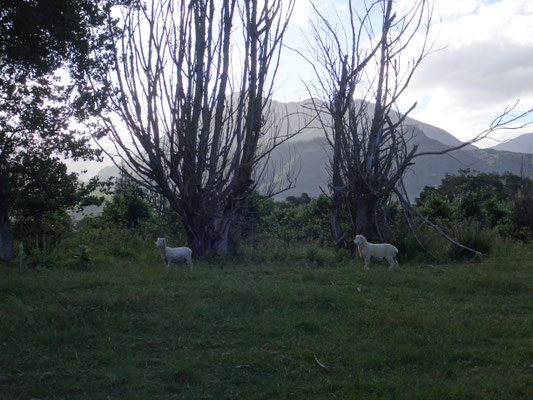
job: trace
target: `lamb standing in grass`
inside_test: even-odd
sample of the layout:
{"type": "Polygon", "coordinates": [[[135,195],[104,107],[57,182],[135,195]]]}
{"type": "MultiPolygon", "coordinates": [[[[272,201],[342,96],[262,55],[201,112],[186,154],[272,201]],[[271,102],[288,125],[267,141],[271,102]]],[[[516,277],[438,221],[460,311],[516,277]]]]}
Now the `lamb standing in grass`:
{"type": "Polygon", "coordinates": [[[358,248],[359,254],[364,260],[364,268],[369,269],[371,257],[378,260],[385,259],[390,263],[390,268],[399,267],[396,257],[398,250],[395,246],[386,243],[380,244],[375,244],[367,242],[366,238],[362,235],[357,235],[355,238],[354,243],[358,248]]]}
{"type": "Polygon", "coordinates": [[[193,269],[192,256],[192,250],[187,247],[183,247],[171,248],[166,246],[166,238],[157,238],[155,245],[160,249],[160,253],[162,258],[167,264],[167,273],[170,268],[170,264],[173,262],[185,262],[189,265],[191,273],[193,269]]]}

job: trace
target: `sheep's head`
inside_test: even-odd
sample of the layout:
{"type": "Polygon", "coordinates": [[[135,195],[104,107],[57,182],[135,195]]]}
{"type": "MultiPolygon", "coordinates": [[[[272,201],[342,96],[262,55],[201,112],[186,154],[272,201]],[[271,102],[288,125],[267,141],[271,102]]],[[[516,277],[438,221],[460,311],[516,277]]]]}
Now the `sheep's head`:
{"type": "Polygon", "coordinates": [[[166,242],[165,238],[157,238],[155,245],[160,248],[162,248],[166,247],[166,242]]]}
{"type": "Polygon", "coordinates": [[[363,242],[366,242],[366,238],[362,235],[356,235],[354,242],[355,245],[357,245],[363,242]]]}

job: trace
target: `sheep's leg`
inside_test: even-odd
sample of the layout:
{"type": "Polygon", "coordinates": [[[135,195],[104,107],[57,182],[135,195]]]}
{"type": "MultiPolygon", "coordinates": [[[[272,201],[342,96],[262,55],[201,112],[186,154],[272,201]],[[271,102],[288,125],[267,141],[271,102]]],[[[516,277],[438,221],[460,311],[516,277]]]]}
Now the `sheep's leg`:
{"type": "Polygon", "coordinates": [[[390,267],[389,265],[389,267],[390,269],[399,268],[399,265],[396,259],[392,257],[388,259],[390,267]]]}
{"type": "Polygon", "coordinates": [[[193,263],[191,259],[188,259],[187,262],[188,266],[189,264],[190,272],[194,271],[193,270],[193,263]]]}
{"type": "Polygon", "coordinates": [[[370,258],[365,258],[364,261],[364,268],[365,270],[369,270],[370,260],[370,258]]]}
{"type": "Polygon", "coordinates": [[[170,270],[171,260],[169,259],[167,263],[167,268],[166,266],[167,274],[170,270]]]}

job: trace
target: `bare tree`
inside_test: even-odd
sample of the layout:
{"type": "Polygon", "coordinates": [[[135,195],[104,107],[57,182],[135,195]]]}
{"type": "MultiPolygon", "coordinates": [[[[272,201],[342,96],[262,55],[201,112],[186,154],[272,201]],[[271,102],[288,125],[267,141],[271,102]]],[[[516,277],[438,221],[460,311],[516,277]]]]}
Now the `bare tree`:
{"type": "Polygon", "coordinates": [[[271,101],[273,79],[278,68],[282,40],[295,1],[269,0],[216,1],[212,0],[153,0],[148,4],[122,9],[123,33],[118,39],[113,50],[116,58],[108,80],[114,85],[115,95],[111,100],[113,112],[103,116],[100,122],[114,145],[114,151],[107,152],[135,182],[168,198],[172,209],[179,214],[187,233],[189,244],[197,254],[227,252],[231,228],[247,206],[248,197],[264,179],[268,157],[272,149],[291,137],[290,133],[272,129],[267,124],[271,101]]]}
{"type": "Polygon", "coordinates": [[[424,28],[428,32],[432,11],[431,6],[427,0],[417,0],[404,15],[399,16],[393,12],[394,1],[379,0],[366,4],[362,13],[356,11],[356,6],[349,0],[349,28],[333,25],[315,9],[320,19],[313,26],[314,53],[313,57],[318,84],[309,87],[309,92],[318,92],[324,102],[315,102],[315,108],[321,119],[326,136],[333,149],[331,159],[332,231],[336,244],[345,247],[344,230],[341,223],[341,211],[346,208],[355,232],[367,235],[374,218],[376,211],[390,196],[395,185],[402,176],[416,151],[416,146],[409,146],[403,122],[408,113],[397,118],[396,102],[407,86],[415,70],[428,52],[427,39],[423,42],[416,56],[407,62],[402,59],[402,55],[415,34],[424,28]]]}
{"type": "MultiPolygon", "coordinates": [[[[402,115],[397,108],[398,100],[408,87],[415,72],[423,60],[431,51],[430,28],[433,11],[432,0],[417,0],[410,3],[410,7],[401,16],[394,12],[394,0],[377,0],[367,3],[362,11],[358,13],[354,3],[349,0],[349,28],[344,24],[334,25],[316,10],[318,22],[313,25],[312,56],[308,57],[315,69],[317,81],[308,87],[309,92],[323,98],[323,102],[316,101],[314,106],[332,149],[331,162],[331,223],[333,236],[337,245],[345,247],[345,232],[341,216],[344,210],[349,217],[352,233],[381,236],[377,219],[378,211],[395,193],[405,207],[412,208],[407,198],[402,194],[403,176],[416,157],[430,154],[418,151],[418,146],[415,142],[416,128],[407,126],[404,122],[409,113],[415,108],[416,102],[402,115]]],[[[435,153],[440,154],[457,150],[484,138],[495,130],[509,126],[526,114],[508,119],[511,109],[505,111],[489,128],[467,143],[435,153]]]]}

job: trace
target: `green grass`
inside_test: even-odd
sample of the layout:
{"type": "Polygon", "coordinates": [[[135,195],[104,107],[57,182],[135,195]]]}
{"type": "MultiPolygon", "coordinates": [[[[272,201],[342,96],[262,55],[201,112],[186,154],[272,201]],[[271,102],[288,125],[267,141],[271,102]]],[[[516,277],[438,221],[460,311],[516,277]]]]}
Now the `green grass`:
{"type": "Polygon", "coordinates": [[[175,268],[167,275],[154,247],[152,260],[147,253],[140,261],[101,257],[86,271],[62,267],[43,270],[1,265],[0,287],[0,399],[268,399],[531,399],[533,394],[533,270],[530,254],[491,258],[477,263],[440,265],[404,264],[400,270],[389,270],[385,264],[374,264],[370,271],[363,271],[361,262],[323,250],[294,249],[294,262],[288,250],[272,251],[255,263],[244,257],[221,264],[196,262],[192,275],[184,268],[175,268]],[[313,355],[332,369],[330,373],[318,367],[313,355]]]}

